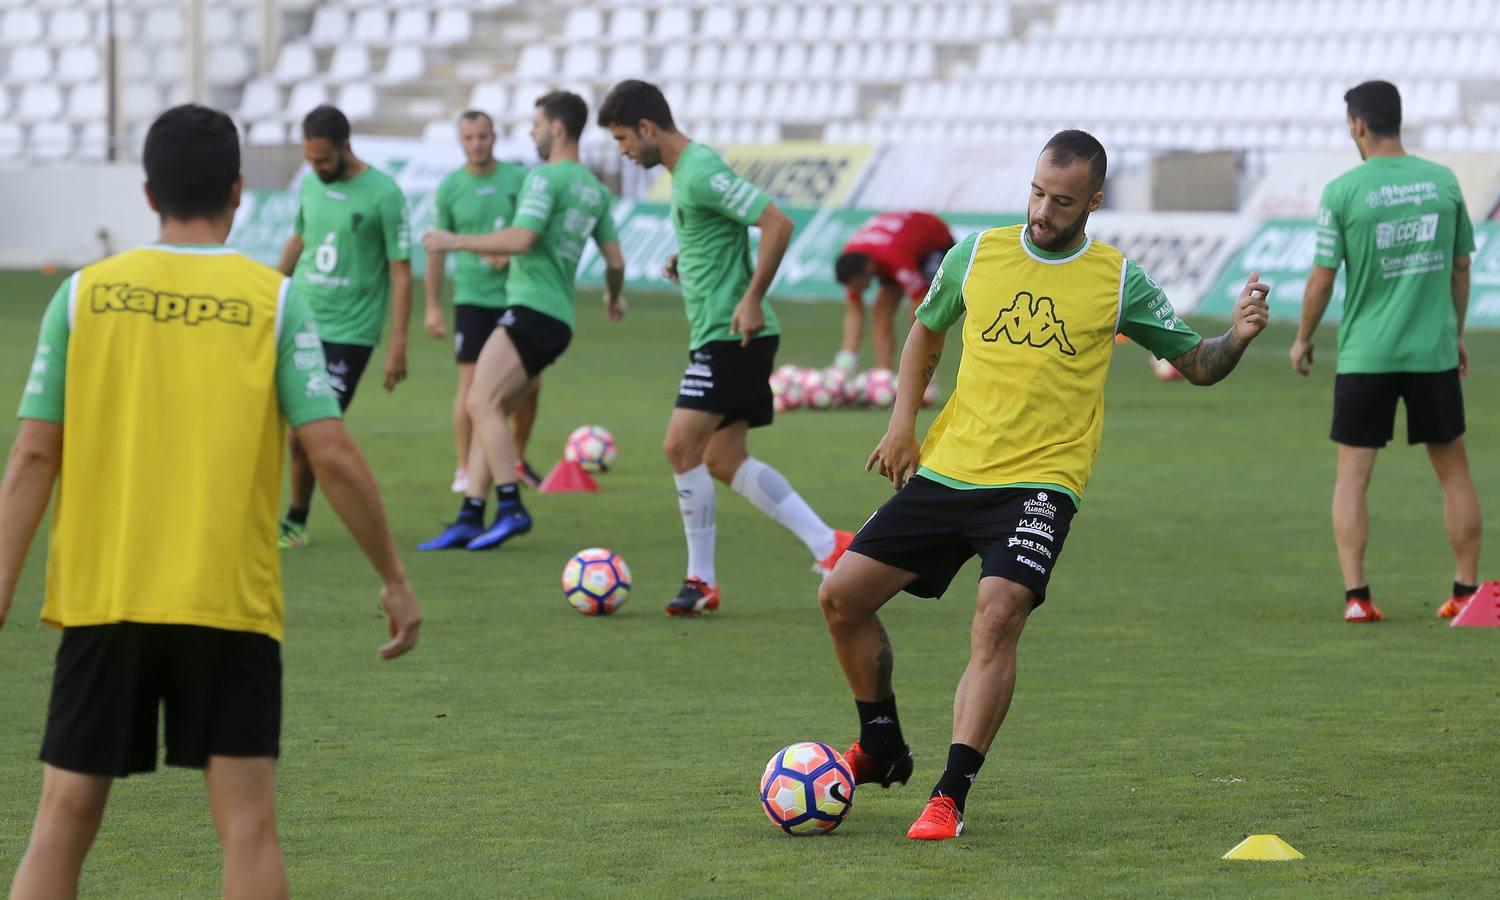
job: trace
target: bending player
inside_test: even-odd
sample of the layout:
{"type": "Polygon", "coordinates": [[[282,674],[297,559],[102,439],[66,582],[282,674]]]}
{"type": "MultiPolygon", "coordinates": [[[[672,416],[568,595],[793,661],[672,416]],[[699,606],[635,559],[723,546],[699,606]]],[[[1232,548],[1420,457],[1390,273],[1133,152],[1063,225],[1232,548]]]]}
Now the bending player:
{"type": "MultiPolygon", "coordinates": [[[[498,161],[493,154],[495,136],[492,119],[483,111],[468,110],[458,118],[459,141],[466,157],[465,165],[446,176],[437,188],[435,200],[435,227],[461,234],[484,234],[506,227],[514,215],[517,197],[526,173],[523,166],[498,161]]],[[[459,378],[452,411],[457,461],[451,491],[462,494],[467,490],[467,467],[471,450],[472,428],[466,405],[475,362],[490,333],[497,327],[506,305],[510,257],[459,252],[454,270],[454,346],[459,378]]],[[[534,488],[540,479],[525,461],[525,450],[536,418],[540,381],[533,381],[533,390],[520,400],[511,420],[519,457],[517,476],[534,488]]],[[[432,337],[443,338],[447,331],[440,300],[447,254],[440,250],[429,253],[425,287],[426,302],[425,329],[432,337]]]]}
{"type": "Polygon", "coordinates": [[[422,240],[427,251],[459,251],[510,256],[509,305],[479,354],[466,403],[476,438],[468,469],[468,486],[457,520],[439,536],[419,546],[421,550],[490,549],[532,529],[532,518],[520,500],[516,471],[519,455],[508,417],[527,396],[542,371],[558,359],[570,343],[575,322],[575,281],[578,264],[587,240],[593,238],[606,262],[605,312],[612,321],[622,319],[627,307],[621,294],[625,268],[610,210],[610,193],[579,160],[578,141],[587,120],[587,105],[579,95],[558,91],[537,99],[531,132],[539,155],[547,163],[527,173],[510,227],[486,234],[457,234],[442,230],[429,231],[422,240]],[[493,482],[498,505],[492,526],[483,526],[486,496],[493,482]]]}
{"type": "Polygon", "coordinates": [[[748,429],[772,424],[774,413],[769,381],[779,340],[777,322],[766,295],[792,234],[793,224],[756,186],[736,175],[715,152],[676,130],[668,103],[655,85],[633,80],[616,84],[600,107],[598,124],[609,129],[623,154],[646,168],[662,163],[672,175],[672,217],[680,251],[668,263],[667,277],[681,285],[690,327],[689,359],[663,447],[673,470],[688,547],[688,568],[683,587],[665,609],[670,616],[695,616],[720,605],[715,566],[716,520],[715,479],[725,483],[804,542],[819,573],[829,572],[853,536],[828,527],[776,469],[748,455],[748,429]],[[757,260],[751,259],[748,226],[762,229],[757,260]]]}
{"type": "Polygon", "coordinates": [[[1085,234],[1087,219],[1102,203],[1107,158],[1101,144],[1083,131],[1063,131],[1046,144],[1035,169],[1026,226],[997,227],[966,238],[947,254],[918,312],[902,356],[898,394],[887,432],[867,462],[899,491],[869,519],[820,591],[820,601],[839,661],[856,698],[861,735],[846,755],[858,783],[905,783],[914,770],[911,755],[901,733],[892,682],[893,650],[877,611],[901,589],[920,597],[940,597],[963,564],[977,553],[983,562],[970,638],[970,659],[955,694],[952,742],[943,774],[909,838],[950,839],[962,832],[965,799],[1009,707],[1015,681],[1017,643],[1030,613],[1042,602],[1101,443],[1104,387],[1117,331],[1171,362],[1194,384],[1213,384],[1228,375],[1267,320],[1266,287],[1253,274],[1234,306],[1232,329],[1219,337],[1204,341],[1176,316],[1166,296],[1136,264],[1085,234]],[[919,449],[914,427],[921,396],[941,358],[947,331],[963,316],[963,351],[955,390],[919,449]]]}
{"type": "Polygon", "coordinates": [[[940,218],[927,212],[883,212],[862,225],[849,240],[835,264],[836,280],[846,288],[848,300],[843,321],[842,343],[833,365],[851,373],[857,368],[865,318],[864,294],[872,281],[879,281],[872,314],[875,367],[890,370],[894,351],[894,316],[904,294],[910,297],[913,307],[920,302],[945,253],[954,245],[950,229],[940,218]]]}

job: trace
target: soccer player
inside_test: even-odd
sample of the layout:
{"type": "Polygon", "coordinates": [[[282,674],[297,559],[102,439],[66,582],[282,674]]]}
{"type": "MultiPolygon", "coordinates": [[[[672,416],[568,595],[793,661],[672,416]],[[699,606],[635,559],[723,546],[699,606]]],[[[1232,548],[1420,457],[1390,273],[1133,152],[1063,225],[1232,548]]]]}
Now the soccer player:
{"type": "Polygon", "coordinates": [[[672,173],[671,218],[680,248],[667,264],[667,277],[680,284],[690,326],[689,360],[665,437],[664,452],[672,465],[688,547],[687,575],[681,590],[665,609],[670,616],[696,616],[720,606],[715,566],[715,479],[728,485],[798,537],[813,555],[815,572],[829,571],[854,535],[829,528],[777,470],[748,454],[748,429],[772,424],[774,413],[769,383],[778,344],[778,325],[766,295],[789,241],[794,225],[761,190],[735,174],[716,153],[676,129],[669,106],[657,86],[632,79],[615,85],[601,106],[597,122],[611,132],[623,155],[648,168],[661,163],[672,173]],[[752,260],[747,229],[752,224],[762,229],[757,259],[752,260]]]}
{"type": "MultiPolygon", "coordinates": [[[[468,110],[459,117],[458,132],[467,163],[443,179],[435,196],[435,226],[461,234],[484,234],[506,227],[513,216],[525,168],[494,159],[495,134],[492,119],[482,111],[468,110]]],[[[471,426],[465,403],[478,354],[505,310],[509,256],[457,253],[454,277],[454,344],[459,376],[452,412],[457,460],[452,492],[463,493],[467,488],[467,466],[471,448],[471,426]]],[[[446,324],[440,300],[447,253],[437,250],[429,255],[425,287],[426,306],[425,328],[432,337],[446,337],[446,324]]],[[[517,475],[534,487],[539,481],[534,470],[525,462],[525,450],[536,416],[540,380],[515,409],[513,427],[520,461],[517,475]]]]}
{"type": "MultiPolygon", "coordinates": [[[[389,313],[392,333],[385,363],[384,386],[388,392],[407,377],[406,349],[411,298],[410,237],[405,199],[392,178],[358,159],[350,147],[350,123],[341,111],[325,104],[309,112],[303,122],[303,155],[312,170],[302,179],[295,231],[284,249],[278,269],[293,278],[296,291],[309,302],[317,323],[330,381],[342,410],[347,411],[389,313]]],[[[295,435],[291,442],[291,499],[280,527],[280,545],[284,550],[308,545],[307,521],[317,477],[295,435]]]]}
{"type": "Polygon", "coordinates": [[[283,594],[274,533],[286,428],[293,427],[330,500],[383,580],[381,599],[393,632],[379,655],[395,659],[416,645],[421,614],[396,552],[375,482],[340,420],[308,303],[280,274],[223,246],[241,193],[239,137],[229,116],[200,106],[180,106],[162,113],[148,132],[143,153],[148,203],[161,219],[159,241],[86,267],[64,282],[45,311],[37,351],[19,410],[20,426],[0,488],[0,624],[9,610],[27,551],[56,483],[61,483],[51,520],[43,621],[62,630],[42,750],[43,786],[30,842],[11,887],[11,898],[77,896],[80,869],[97,832],[113,779],[156,769],[160,707],[165,706],[166,763],[202,769],[211,814],[223,851],[223,892],[227,896],[281,897],[289,891],[276,830],[275,785],[281,716],[283,594]]]}
{"type": "Polygon", "coordinates": [[[919,303],[944,256],[954,243],[949,227],[938,217],[925,211],[883,212],[863,224],[852,236],[835,263],[836,280],[848,291],[841,346],[833,365],[850,373],[857,367],[865,318],[864,294],[872,281],[879,281],[873,312],[873,338],[876,369],[890,369],[894,350],[894,315],[904,293],[914,304],[919,303]]]}
{"type": "Polygon", "coordinates": [[[507,414],[514,411],[531,391],[542,371],[558,359],[570,343],[575,322],[575,283],[578,264],[587,241],[592,237],[606,261],[604,308],[609,319],[619,321],[628,309],[621,293],[626,268],[611,213],[611,197],[606,187],[579,161],[578,143],[588,118],[587,102],[574,93],[555,91],[537,99],[531,132],[539,156],[547,163],[528,172],[521,187],[517,210],[508,228],[483,234],[457,234],[440,228],[423,236],[427,251],[460,251],[511,257],[507,307],[479,354],[466,403],[476,437],[468,466],[469,483],[457,520],[436,538],[419,546],[421,550],[490,549],[532,529],[532,517],[520,501],[516,470],[519,457],[507,414]],[[485,497],[493,482],[499,504],[491,527],[484,527],[485,497]]]}
{"type": "Polygon", "coordinates": [[[1373,80],[1352,88],[1345,95],[1348,128],[1364,162],[1326,186],[1320,203],[1315,264],[1305,288],[1300,329],[1290,351],[1292,368],[1306,376],[1313,361],[1313,336],[1329,304],[1339,266],[1346,266],[1346,294],[1339,328],[1331,439],[1339,446],[1331,516],[1345,589],[1345,622],[1374,623],[1384,618],[1372,597],[1363,564],[1369,529],[1367,492],[1378,452],[1392,438],[1398,397],[1406,404],[1408,443],[1424,443],[1444,496],[1445,522],[1457,564],[1451,594],[1436,612],[1439,617],[1455,617],[1477,590],[1482,514],[1467,462],[1461,377],[1468,375],[1468,358],[1462,338],[1470,289],[1470,256],[1475,247],[1473,230],[1456,177],[1448,168],[1407,154],[1401,139],[1401,98],[1394,84],[1373,80]]]}
{"type": "Polygon", "coordinates": [[[947,254],[920,307],[902,353],[897,399],[887,431],[868,460],[898,491],[867,521],[820,591],[820,604],[860,716],[860,737],[846,755],[858,783],[906,783],[914,768],[899,725],[892,679],[894,651],[876,612],[900,590],[922,597],[939,597],[965,562],[977,553],[982,561],[967,667],[957,687],[948,764],[908,837],[946,840],[962,832],[965,799],[1007,711],[1015,683],[1017,642],[1030,613],[1041,603],[1091,472],[1102,434],[1104,388],[1117,331],[1169,360],[1194,384],[1212,384],[1228,375],[1267,320],[1266,287],[1253,274],[1234,306],[1232,328],[1222,336],[1204,341],[1176,315],[1166,296],[1139,266],[1086,234],[1087,218],[1102,204],[1107,162],[1104,148],[1086,132],[1060,131],[1046,144],[1035,167],[1026,225],[995,228],[965,238],[947,254]],[[963,346],[956,387],[919,449],[914,427],[921,396],[942,356],[947,331],[962,318],[963,346]]]}

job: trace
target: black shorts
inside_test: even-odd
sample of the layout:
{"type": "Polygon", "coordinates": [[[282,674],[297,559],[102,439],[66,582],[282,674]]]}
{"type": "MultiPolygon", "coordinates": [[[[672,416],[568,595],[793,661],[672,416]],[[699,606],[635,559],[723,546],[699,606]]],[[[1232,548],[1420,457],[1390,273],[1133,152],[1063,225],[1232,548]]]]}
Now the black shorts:
{"type": "Polygon", "coordinates": [[[486,307],[470,304],[454,304],[454,341],[456,362],[463,364],[474,364],[488,338],[499,323],[506,309],[486,307]]]}
{"type": "Polygon", "coordinates": [[[520,358],[527,375],[534,379],[547,367],[557,360],[570,344],[573,330],[560,320],[527,307],[511,306],[502,311],[497,327],[505,329],[520,358]]]}
{"type": "Polygon", "coordinates": [[[956,489],[917,475],[870,517],[857,534],[849,550],[918,575],[917,579],[904,590],[918,597],[940,597],[963,565],[976,554],[982,559],[981,577],[996,576],[1021,584],[1036,594],[1036,606],[1045,600],[1047,586],[1076,511],[1071,498],[1059,491],[1031,488],[998,488],[956,489]]]}
{"type": "Polygon", "coordinates": [[[324,341],[322,343],[330,385],[334,390],[341,410],[347,410],[351,403],[356,390],[373,352],[373,347],[324,341]]]}
{"type": "Polygon", "coordinates": [[[65,629],[58,650],[41,761],[73,772],[118,777],[156,769],[159,710],[165,708],[166,764],[202,769],[210,756],[278,757],[282,702],[282,673],[279,642],[265,635],[196,626],[127,622],[65,629]]]}
{"type": "Polygon", "coordinates": [[[709,342],[690,352],[688,365],[679,386],[675,407],[721,414],[725,417],[718,427],[723,428],[743,420],[752,428],[770,425],[774,418],[774,401],[769,382],[774,366],[780,337],[774,336],[755,338],[746,346],[735,340],[709,342]]]}
{"type": "Polygon", "coordinates": [[[1465,419],[1461,384],[1457,369],[1434,373],[1339,374],[1336,378],[1331,439],[1337,443],[1353,447],[1381,448],[1392,438],[1398,397],[1405,402],[1408,444],[1446,444],[1465,434],[1465,419]]]}

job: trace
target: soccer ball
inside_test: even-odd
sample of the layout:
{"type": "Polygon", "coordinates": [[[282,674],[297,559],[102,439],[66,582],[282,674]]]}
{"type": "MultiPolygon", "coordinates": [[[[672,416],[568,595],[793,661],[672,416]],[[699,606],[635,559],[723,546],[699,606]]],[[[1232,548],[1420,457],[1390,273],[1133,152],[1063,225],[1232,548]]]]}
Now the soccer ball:
{"type": "Polygon", "coordinates": [[[813,409],[828,409],[834,405],[834,394],[827,383],[822,370],[816,369],[804,369],[799,372],[797,383],[800,390],[803,405],[813,409]]]}
{"type": "Polygon", "coordinates": [[[786,374],[779,368],[770,378],[769,382],[773,397],[774,408],[777,414],[798,408],[802,403],[802,394],[794,376],[786,374]]]}
{"type": "Polygon", "coordinates": [[[866,370],[854,375],[848,382],[846,389],[847,402],[851,405],[864,406],[867,402],[866,396],[869,374],[866,370]]]}
{"type": "Polygon", "coordinates": [[[617,445],[609,432],[600,426],[581,426],[573,431],[568,437],[565,447],[564,456],[567,461],[577,463],[585,470],[591,472],[604,472],[615,464],[617,457],[617,445]]]}
{"type": "Polygon", "coordinates": [[[822,380],[832,396],[833,405],[838,406],[848,405],[848,383],[845,371],[836,367],[829,367],[822,370],[822,380]]]}
{"type": "Polygon", "coordinates": [[[574,555],[565,566],[561,581],[564,596],[577,611],[585,615],[608,615],[618,610],[628,598],[631,584],[630,570],[623,558],[608,549],[600,548],[588,548],[574,555]]]}
{"type": "Polygon", "coordinates": [[[896,392],[896,382],[893,373],[887,369],[875,369],[869,371],[865,388],[865,399],[870,406],[880,408],[889,408],[894,401],[896,392]]]}
{"type": "Polygon", "coordinates": [[[802,836],[828,833],[844,821],[852,805],[856,785],[851,770],[841,755],[824,743],[802,742],[787,746],[773,756],[766,766],[760,784],[760,799],[764,810],[773,823],[789,834],[802,836]]]}

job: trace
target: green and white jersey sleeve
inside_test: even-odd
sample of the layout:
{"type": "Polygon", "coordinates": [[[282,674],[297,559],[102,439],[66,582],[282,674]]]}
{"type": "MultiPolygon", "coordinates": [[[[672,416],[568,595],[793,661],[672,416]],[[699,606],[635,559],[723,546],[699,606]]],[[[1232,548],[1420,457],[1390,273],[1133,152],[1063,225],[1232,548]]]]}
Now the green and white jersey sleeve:
{"type": "Polygon", "coordinates": [[[981,234],[977,233],[968,236],[948,250],[928,289],[927,294],[915,312],[916,318],[933,331],[945,332],[953,326],[964,313],[963,286],[981,234]]]}
{"type": "Polygon", "coordinates": [[[510,305],[531,308],[573,327],[575,322],[575,284],[578,265],[586,245],[591,238],[603,244],[616,239],[614,224],[610,217],[611,194],[589,170],[576,161],[565,160],[534,168],[527,176],[521,189],[512,226],[534,231],[538,238],[530,251],[512,258],[508,292],[510,305]]]}
{"type": "Polygon", "coordinates": [[[69,308],[77,277],[76,273],[60,285],[45,310],[33,359],[17,415],[18,418],[62,423],[64,419],[66,386],[66,369],[70,335],[69,308]]]}
{"type": "Polygon", "coordinates": [[[1316,240],[1314,260],[1315,265],[1337,270],[1343,262],[1345,253],[1343,227],[1341,220],[1342,205],[1339,198],[1338,182],[1326,185],[1321,196],[1317,217],[1316,240]]]}
{"type": "Polygon", "coordinates": [[[1135,261],[1127,260],[1119,331],[1154,354],[1157,358],[1171,360],[1191,350],[1201,342],[1201,336],[1177,315],[1165,293],[1135,261]]]}
{"type": "Polygon", "coordinates": [[[283,300],[277,337],[276,372],[275,376],[279,408],[291,427],[296,428],[315,420],[342,417],[336,395],[329,381],[322,344],[310,306],[289,285],[283,300]]]}

